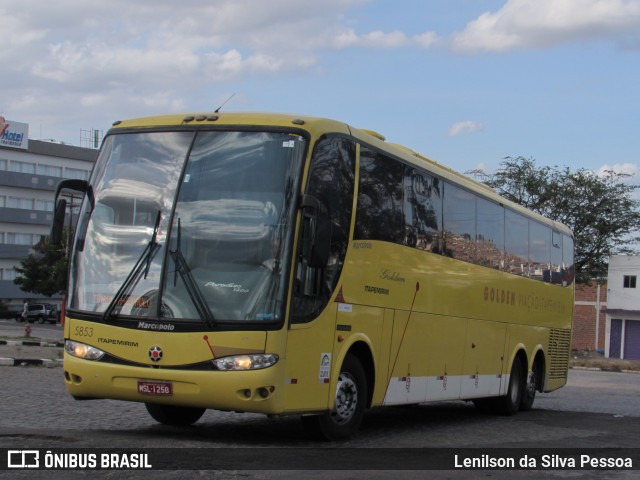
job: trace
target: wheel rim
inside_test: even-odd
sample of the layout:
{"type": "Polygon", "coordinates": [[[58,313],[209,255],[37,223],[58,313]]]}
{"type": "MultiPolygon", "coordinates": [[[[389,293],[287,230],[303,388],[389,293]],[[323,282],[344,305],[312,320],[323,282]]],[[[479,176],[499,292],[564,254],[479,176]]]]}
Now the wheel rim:
{"type": "Polygon", "coordinates": [[[335,423],[342,425],[350,421],[354,414],[355,414],[358,402],[358,392],[356,383],[352,376],[348,373],[342,372],[338,378],[335,401],[335,405],[331,415],[335,423]]]}
{"type": "Polygon", "coordinates": [[[536,380],[535,371],[530,374],[526,388],[527,394],[530,398],[531,397],[535,396],[536,388],[536,380]]]}

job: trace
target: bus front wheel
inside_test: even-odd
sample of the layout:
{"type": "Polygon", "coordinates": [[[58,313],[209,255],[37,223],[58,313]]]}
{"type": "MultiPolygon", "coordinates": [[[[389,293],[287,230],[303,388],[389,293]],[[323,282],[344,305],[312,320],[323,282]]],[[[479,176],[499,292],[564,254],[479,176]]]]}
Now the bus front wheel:
{"type": "Polygon", "coordinates": [[[360,361],[353,354],[347,354],[339,374],[336,388],[334,405],[333,409],[320,415],[306,416],[302,417],[303,426],[309,435],[316,439],[332,441],[348,438],[357,431],[361,423],[366,406],[367,392],[367,385],[365,372],[360,361]]]}
{"type": "Polygon", "coordinates": [[[202,408],[176,406],[145,403],[145,406],[152,418],[160,423],[167,425],[180,426],[187,426],[192,424],[199,420],[204,413],[206,409],[202,408]]]}

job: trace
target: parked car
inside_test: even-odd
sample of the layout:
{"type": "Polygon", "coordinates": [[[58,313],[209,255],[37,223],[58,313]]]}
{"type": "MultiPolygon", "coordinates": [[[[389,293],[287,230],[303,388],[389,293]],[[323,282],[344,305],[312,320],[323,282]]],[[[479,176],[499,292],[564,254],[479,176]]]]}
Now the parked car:
{"type": "MultiPolygon", "coordinates": [[[[27,321],[32,324],[36,321],[41,324],[47,321],[54,324],[58,322],[58,313],[54,305],[46,303],[38,303],[34,304],[29,304],[27,308],[27,321]]],[[[22,313],[19,313],[16,317],[16,321],[22,321],[22,313]]]]}

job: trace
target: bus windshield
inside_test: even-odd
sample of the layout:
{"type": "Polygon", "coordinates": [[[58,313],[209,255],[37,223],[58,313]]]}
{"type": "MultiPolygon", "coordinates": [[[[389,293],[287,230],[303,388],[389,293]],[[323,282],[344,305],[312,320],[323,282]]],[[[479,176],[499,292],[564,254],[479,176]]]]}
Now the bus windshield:
{"type": "Polygon", "coordinates": [[[107,321],[113,317],[142,317],[146,319],[197,321],[209,324],[244,321],[278,321],[282,318],[291,238],[289,226],[294,219],[293,200],[307,142],[299,134],[258,131],[204,131],[152,132],[113,134],[106,139],[90,181],[95,203],[85,201],[81,211],[71,272],[69,308],[103,315],[107,321]]]}

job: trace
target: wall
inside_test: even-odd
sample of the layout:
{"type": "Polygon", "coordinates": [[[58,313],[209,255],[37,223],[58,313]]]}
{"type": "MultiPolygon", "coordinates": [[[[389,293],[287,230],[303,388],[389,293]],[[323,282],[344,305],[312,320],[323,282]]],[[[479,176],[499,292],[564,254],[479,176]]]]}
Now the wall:
{"type": "Polygon", "coordinates": [[[606,315],[607,299],[607,283],[599,284],[596,281],[585,285],[576,284],[575,303],[573,321],[572,349],[583,350],[605,350],[605,344],[606,315]],[[598,300],[598,285],[600,297],[598,300]],[[598,324],[598,332],[595,331],[598,324]]]}

